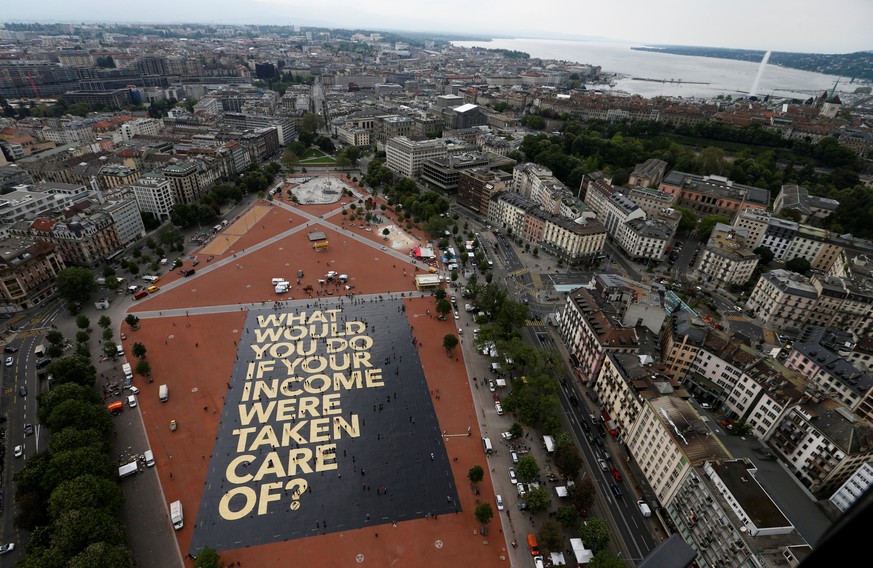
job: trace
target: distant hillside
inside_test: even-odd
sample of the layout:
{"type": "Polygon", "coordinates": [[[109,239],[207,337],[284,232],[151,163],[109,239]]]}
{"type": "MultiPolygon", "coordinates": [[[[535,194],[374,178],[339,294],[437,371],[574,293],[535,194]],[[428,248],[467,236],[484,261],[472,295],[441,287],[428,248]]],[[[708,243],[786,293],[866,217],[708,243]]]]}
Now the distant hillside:
{"type": "MultiPolygon", "coordinates": [[[[867,51],[844,54],[826,54],[783,52],[772,52],[768,62],[790,68],[864,80],[873,81],[873,52],[867,51]]],[[[668,53],[680,55],[697,56],[758,62],[763,59],[765,52],[760,50],[747,50],[719,48],[680,46],[657,46],[655,47],[634,47],[635,50],[668,53]]]]}

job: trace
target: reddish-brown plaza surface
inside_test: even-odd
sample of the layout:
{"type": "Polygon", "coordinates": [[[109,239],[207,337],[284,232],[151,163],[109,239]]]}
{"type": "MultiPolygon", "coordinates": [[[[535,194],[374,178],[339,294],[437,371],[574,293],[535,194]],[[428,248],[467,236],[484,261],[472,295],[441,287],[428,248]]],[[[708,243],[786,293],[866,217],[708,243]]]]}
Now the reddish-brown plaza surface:
{"type": "MultiPolygon", "coordinates": [[[[376,235],[357,233],[372,240],[372,244],[361,243],[332,228],[318,225],[332,243],[327,251],[314,252],[306,235],[308,228],[257,251],[242,253],[266,239],[308,222],[276,205],[225,253],[208,262],[199,254],[199,272],[188,279],[174,274],[160,280],[164,287],[178,279],[180,283],[135,304],[132,310],[144,316],[137,331],[126,329],[128,341],[146,344],[154,382],[148,383],[137,377],[142,414],[167,500],[181,499],[186,513],[185,527],[176,533],[183,556],[188,551],[232,367],[248,304],[291,298],[276,295],[269,279],[284,276],[294,285],[289,295],[295,299],[306,298],[300,287],[311,283],[316,291],[346,294],[345,288],[319,286],[318,281],[328,269],[349,274],[353,293],[366,294],[414,290],[414,268],[408,261],[379,250],[380,241],[376,235]],[[160,311],[195,307],[219,306],[221,313],[167,317],[160,311]],[[162,404],[157,397],[160,383],[169,385],[169,400],[162,404]],[[301,286],[295,284],[298,269],[305,270],[301,286]],[[172,432],[168,423],[175,418],[178,429],[172,432]]],[[[508,564],[505,541],[497,515],[489,526],[489,536],[481,536],[473,512],[478,502],[494,503],[490,474],[481,446],[480,433],[460,347],[449,357],[442,346],[442,336],[455,331],[454,320],[440,321],[427,313],[435,310],[433,297],[405,299],[407,317],[420,344],[419,352],[452,468],[462,507],[461,513],[378,526],[223,552],[223,561],[243,566],[286,567],[292,558],[294,566],[357,566],[500,566],[508,564]],[[474,495],[466,474],[473,465],[482,465],[486,471],[480,495],[474,495]]],[[[336,209],[337,205],[302,208],[307,213],[321,215],[336,209]]],[[[340,216],[326,219],[340,224],[340,216]]]]}

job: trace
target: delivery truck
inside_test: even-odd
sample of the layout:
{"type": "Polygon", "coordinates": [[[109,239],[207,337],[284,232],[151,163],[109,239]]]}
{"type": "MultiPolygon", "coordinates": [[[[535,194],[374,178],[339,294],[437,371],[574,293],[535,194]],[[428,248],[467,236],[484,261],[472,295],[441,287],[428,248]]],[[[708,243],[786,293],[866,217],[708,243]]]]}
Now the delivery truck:
{"type": "Polygon", "coordinates": [[[138,461],[133,461],[119,467],[118,473],[120,478],[124,478],[134,474],[138,472],[138,461]]]}

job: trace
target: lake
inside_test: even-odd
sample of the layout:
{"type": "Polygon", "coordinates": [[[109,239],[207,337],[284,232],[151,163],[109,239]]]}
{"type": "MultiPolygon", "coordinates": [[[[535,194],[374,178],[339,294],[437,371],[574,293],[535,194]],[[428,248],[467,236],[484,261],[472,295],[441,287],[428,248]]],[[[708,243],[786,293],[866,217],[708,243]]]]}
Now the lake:
{"type": "MultiPolygon", "coordinates": [[[[570,40],[520,39],[497,39],[490,42],[472,41],[451,42],[457,46],[515,50],[525,52],[536,58],[570,61],[600,66],[603,72],[618,74],[614,82],[614,87],[594,85],[588,87],[608,91],[613,89],[647,97],[664,96],[699,97],[710,98],[719,95],[748,95],[760,67],[759,63],[631,50],[646,44],[570,40]]],[[[832,88],[838,77],[829,75],[767,65],[760,79],[757,94],[781,97],[805,98],[832,88]]],[[[857,83],[847,87],[852,92],[857,83]]]]}

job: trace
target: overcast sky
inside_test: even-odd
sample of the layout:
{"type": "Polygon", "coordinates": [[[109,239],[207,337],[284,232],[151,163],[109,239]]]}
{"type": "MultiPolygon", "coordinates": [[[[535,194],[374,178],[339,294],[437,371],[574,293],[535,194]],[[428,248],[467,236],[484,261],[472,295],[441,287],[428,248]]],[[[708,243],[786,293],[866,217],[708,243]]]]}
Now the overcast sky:
{"type": "Polygon", "coordinates": [[[651,44],[674,44],[790,51],[838,53],[873,49],[873,0],[604,0],[537,0],[533,1],[509,0],[477,2],[468,0],[150,0],[140,2],[121,2],[117,0],[9,0],[0,12],[3,21],[63,21],[194,22],[230,24],[293,24],[341,28],[383,29],[507,35],[521,37],[552,37],[556,34],[602,37],[651,44]]]}

